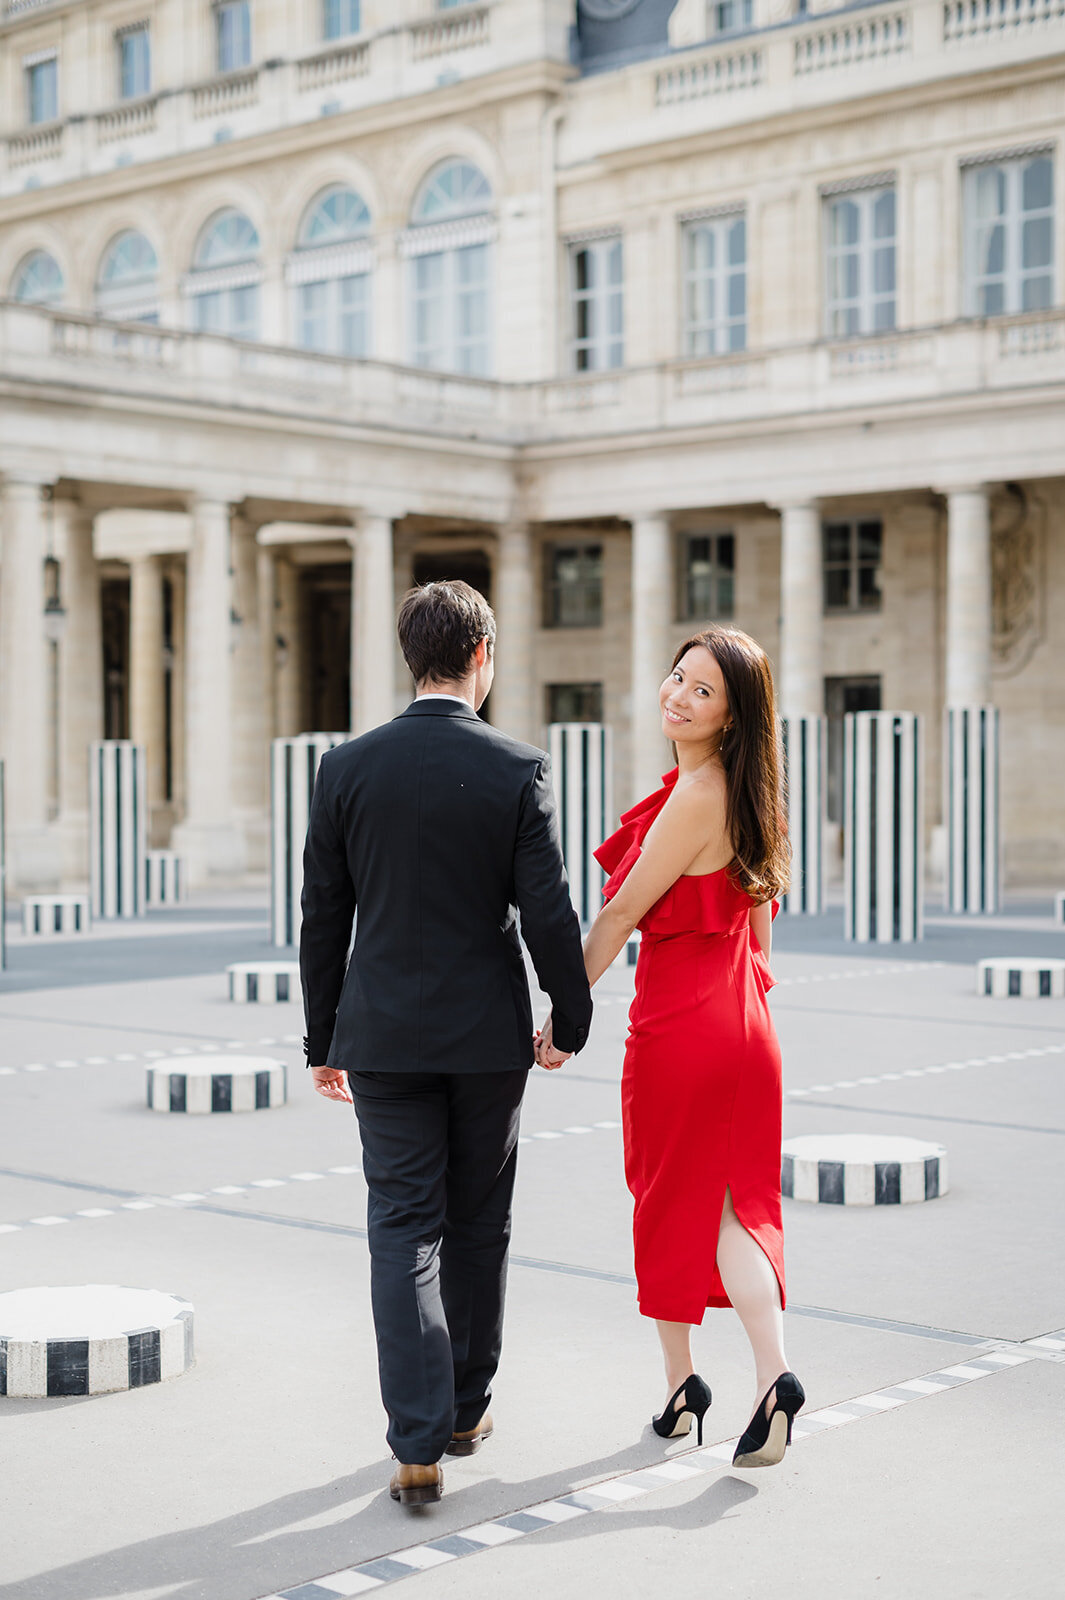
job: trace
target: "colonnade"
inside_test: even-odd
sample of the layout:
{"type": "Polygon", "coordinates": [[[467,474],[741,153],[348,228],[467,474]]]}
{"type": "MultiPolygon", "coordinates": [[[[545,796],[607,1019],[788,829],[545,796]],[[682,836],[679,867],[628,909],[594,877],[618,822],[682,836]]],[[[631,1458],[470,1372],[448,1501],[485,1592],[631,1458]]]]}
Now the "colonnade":
{"type": "MultiPolygon", "coordinates": [[[[164,578],[170,581],[176,650],[169,691],[178,797],[171,843],[188,859],[192,883],[246,868],[249,827],[265,827],[267,745],[274,733],[300,733],[297,674],[289,656],[296,615],[298,574],[283,543],[285,523],[255,528],[222,499],[203,494],[187,501],[185,546],[172,555],[136,550],[128,559],[131,607],[129,737],[146,748],[152,809],[164,798],[164,578]],[[270,526],[278,530],[277,544],[263,539],[270,526]]],[[[87,814],[85,767],[87,744],[103,732],[99,566],[93,547],[93,512],[73,501],[63,505],[61,593],[66,622],[60,650],[58,735],[50,699],[44,562],[53,553],[57,507],[43,483],[7,474],[0,482],[0,755],[6,763],[10,876],[19,887],[49,887],[78,876],[87,814]],[[58,738],[58,784],[49,790],[53,736],[58,738]]],[[[631,518],[630,750],[632,795],[654,787],[669,757],[658,717],[657,694],[677,634],[674,514],[661,508],[631,518]]],[[[349,546],[352,568],[350,727],[359,732],[393,715],[397,693],[393,511],[368,507],[353,513],[347,526],[306,524],[302,530],[349,546]]],[[[824,698],[821,506],[796,497],[775,507],[780,520],[780,633],[775,655],[779,712],[789,721],[794,749],[806,721],[812,722],[823,749],[824,698]]],[[[945,708],[987,708],[991,702],[991,560],[989,488],[946,486],[947,543],[945,708]]],[[[499,630],[492,716],[503,729],[533,742],[542,734],[536,666],[539,594],[534,533],[526,523],[512,520],[494,530],[493,598],[499,630]]],[[[958,831],[986,813],[970,763],[965,801],[946,793],[943,810],[956,854],[958,831]]],[[[811,839],[810,807],[820,816],[824,795],[803,791],[804,818],[793,817],[793,831],[811,839]]],[[[807,892],[801,908],[819,909],[818,893],[807,892]]],[[[809,783],[819,782],[816,761],[805,761],[809,783]]]]}

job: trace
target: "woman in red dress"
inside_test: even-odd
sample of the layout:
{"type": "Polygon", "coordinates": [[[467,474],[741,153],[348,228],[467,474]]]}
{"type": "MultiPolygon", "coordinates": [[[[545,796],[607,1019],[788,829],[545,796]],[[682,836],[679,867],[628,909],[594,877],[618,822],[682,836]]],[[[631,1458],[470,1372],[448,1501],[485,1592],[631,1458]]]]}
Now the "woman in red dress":
{"type": "Polygon", "coordinates": [[[607,969],[638,925],[642,934],[622,1083],[626,1178],[634,1198],[634,1245],[640,1311],[656,1321],[665,1361],[669,1400],[653,1426],[665,1438],[687,1433],[695,1416],[700,1440],[711,1391],[693,1369],[690,1332],[708,1307],[734,1307],[753,1346],[758,1404],[733,1458],[738,1466],[770,1465],[782,1459],[804,1391],[784,1357],[782,1312],[785,1301],[781,1206],[781,1072],[779,1044],[765,998],[773,982],[768,963],[775,896],[787,888],[788,857],[772,677],[767,659],[757,643],[738,630],[715,626],[683,643],[659,692],[664,732],[675,746],[677,764],[660,789],[622,816],[620,828],[595,854],[608,874],[605,903],[585,942],[585,960],[591,983],[607,969]]]}

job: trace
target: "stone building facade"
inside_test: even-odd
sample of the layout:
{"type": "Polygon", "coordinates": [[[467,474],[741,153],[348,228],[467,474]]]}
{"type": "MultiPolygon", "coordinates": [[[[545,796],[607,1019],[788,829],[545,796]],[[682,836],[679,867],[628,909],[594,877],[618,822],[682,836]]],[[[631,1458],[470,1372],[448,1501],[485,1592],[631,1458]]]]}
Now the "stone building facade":
{"type": "Polygon", "coordinates": [[[1065,589],[1065,271],[1059,237],[1065,205],[1065,11],[1060,0],[882,0],[840,8],[763,0],[0,0],[0,751],[6,764],[10,879],[18,887],[74,882],[86,876],[87,741],[129,735],[148,746],[152,843],[179,845],[199,881],[265,867],[270,736],[373,725],[404,705],[410,689],[392,639],[396,600],[411,582],[451,572],[487,589],[501,627],[491,720],[536,741],[549,720],[603,719],[615,729],[615,804],[624,807],[666,767],[655,696],[674,645],[711,616],[748,628],[771,652],[786,713],[829,713],[829,816],[838,825],[842,714],[874,707],[922,712],[927,727],[926,806],[934,864],[941,832],[941,730],[946,706],[1000,707],[1006,879],[1039,884],[1065,875],[1065,632],[1052,621],[1065,589]]]}

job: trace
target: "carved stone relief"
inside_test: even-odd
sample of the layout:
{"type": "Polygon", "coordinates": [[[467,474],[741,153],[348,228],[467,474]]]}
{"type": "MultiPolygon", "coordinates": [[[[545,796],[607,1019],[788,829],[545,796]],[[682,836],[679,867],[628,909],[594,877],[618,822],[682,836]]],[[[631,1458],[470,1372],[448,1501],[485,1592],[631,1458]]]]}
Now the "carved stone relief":
{"type": "Polygon", "coordinates": [[[995,672],[1001,676],[1013,676],[1024,669],[1044,635],[1044,562],[1046,507],[1028,488],[1011,482],[993,497],[991,508],[992,575],[992,650],[995,672]]]}

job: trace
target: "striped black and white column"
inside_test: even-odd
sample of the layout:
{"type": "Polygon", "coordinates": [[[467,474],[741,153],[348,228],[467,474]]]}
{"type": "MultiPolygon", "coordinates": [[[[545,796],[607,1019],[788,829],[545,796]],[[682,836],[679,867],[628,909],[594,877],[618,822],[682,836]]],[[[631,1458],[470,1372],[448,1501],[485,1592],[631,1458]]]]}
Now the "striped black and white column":
{"type": "Polygon", "coordinates": [[[923,932],[923,834],[921,718],[916,714],[900,712],[859,712],[846,715],[844,729],[844,937],[857,942],[909,942],[921,939],[923,932]]]}
{"type": "Polygon", "coordinates": [[[187,898],[187,876],[184,859],[176,852],[168,850],[147,850],[145,860],[145,905],[152,906],[175,904],[187,898]]]}
{"type": "Polygon", "coordinates": [[[90,885],[93,916],[99,919],[133,918],[142,916],[146,905],[144,895],[147,817],[146,760],[144,748],[126,740],[103,740],[90,744],[90,885]]]}
{"type": "Polygon", "coordinates": [[[948,706],[945,722],[944,780],[944,810],[947,849],[945,883],[945,907],[952,912],[992,913],[999,909],[1001,898],[999,799],[999,714],[996,706],[948,706]]]}
{"type": "Polygon", "coordinates": [[[350,738],[348,733],[308,733],[292,737],[273,739],[271,758],[271,923],[272,943],[276,948],[298,944],[301,924],[300,902],[303,878],[303,855],[311,801],[319,763],[323,754],[350,738]]]}
{"type": "Polygon", "coordinates": [[[781,910],[787,913],[821,914],[825,907],[825,866],[823,842],[826,783],[827,718],[819,715],[790,715],[781,718],[782,743],[787,789],[788,823],[791,848],[791,887],[781,901],[781,910]]]}
{"type": "Polygon", "coordinates": [[[194,1364],[194,1308],[187,1300],[163,1292],[110,1285],[85,1285],[68,1287],[37,1287],[0,1294],[0,1396],[31,1398],[99,1394],[139,1388],[181,1375],[194,1364]]]}
{"type": "Polygon", "coordinates": [[[88,933],[91,928],[91,921],[89,897],[83,894],[46,894],[25,897],[23,901],[23,934],[28,937],[88,933]]]}
{"type": "Polygon", "coordinates": [[[612,799],[612,742],[610,729],[599,723],[554,723],[548,729],[548,749],[559,812],[562,845],[573,903],[583,927],[593,921],[602,904],[602,887],[606,877],[592,854],[612,830],[615,822],[612,799]]]}

